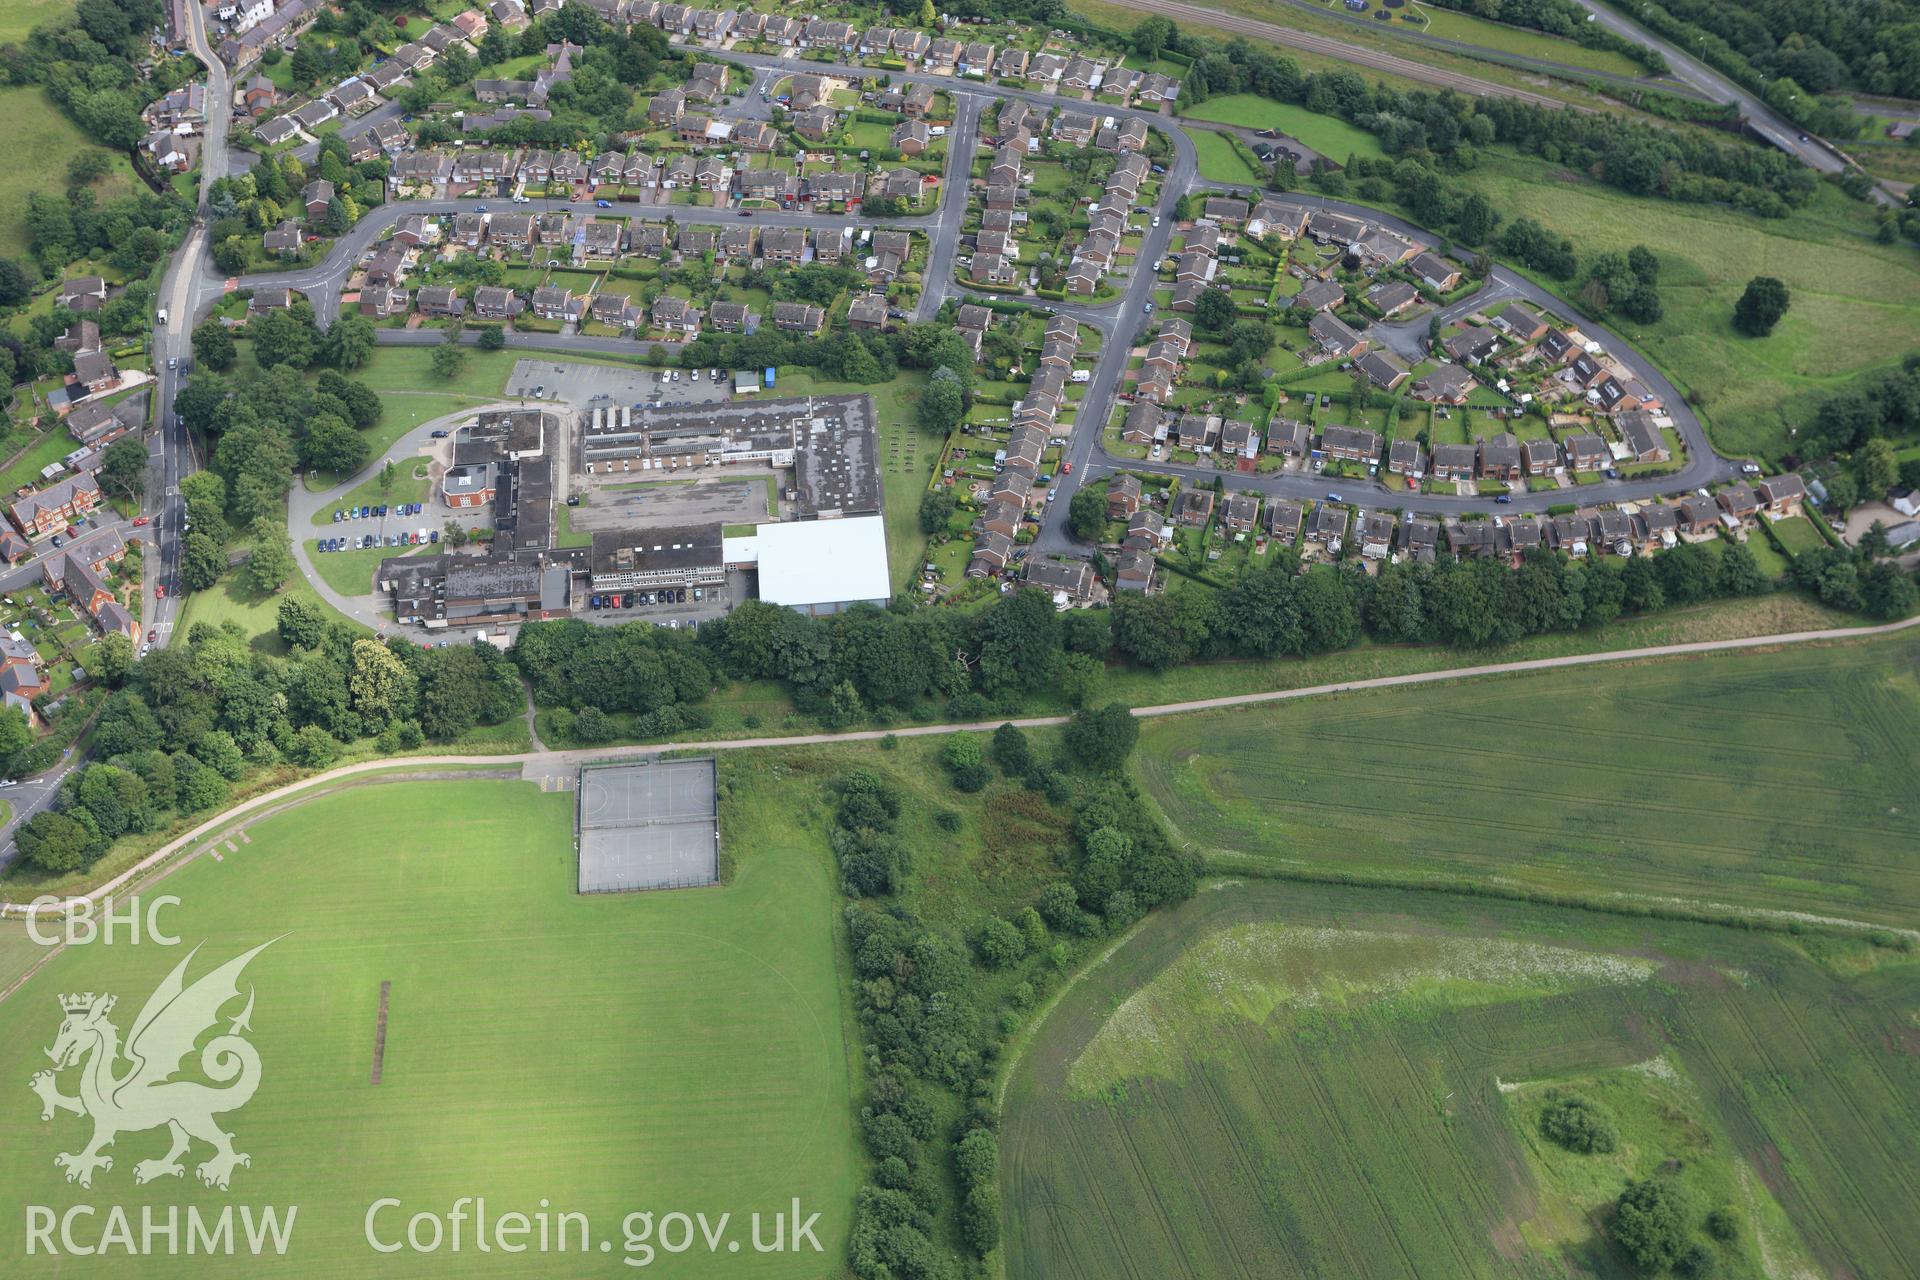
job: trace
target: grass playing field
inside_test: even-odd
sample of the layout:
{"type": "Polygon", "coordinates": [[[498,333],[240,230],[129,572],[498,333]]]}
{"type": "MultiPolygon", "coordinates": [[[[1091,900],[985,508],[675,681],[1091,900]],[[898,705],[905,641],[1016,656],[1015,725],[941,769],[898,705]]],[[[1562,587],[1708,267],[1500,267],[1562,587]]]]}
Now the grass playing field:
{"type": "Polygon", "coordinates": [[[1150,920],[1057,1005],[1009,1081],[1002,1141],[1008,1275],[1359,1276],[1631,1275],[1597,1230],[1626,1180],[1666,1169],[1693,1197],[1695,1238],[1709,1209],[1733,1207],[1736,1239],[1714,1248],[1722,1277],[1898,1272],[1920,1244],[1920,1225],[1906,1209],[1920,1194],[1920,1058],[1894,1046],[1910,1041],[1920,973],[1905,955],[1853,941],[1814,959],[1784,938],[1510,905],[1461,904],[1423,894],[1261,883],[1227,885],[1150,920]],[[1623,1140],[1612,1155],[1572,1156],[1538,1137],[1538,1113],[1551,1086],[1570,1085],[1612,1108],[1623,1140]]]}
{"type": "MultiPolygon", "coordinates": [[[[0,1178],[15,1205],[299,1205],[290,1275],[623,1275],[621,1218],[630,1211],[731,1213],[743,1256],[660,1255],[675,1275],[815,1276],[840,1273],[856,1165],[835,951],[834,892],[820,850],[747,801],[724,818],[735,873],[725,887],[676,893],[582,897],[575,893],[570,793],[547,794],[516,780],[405,782],[355,789],[247,824],[250,843],[191,864],[156,888],[185,900],[167,918],[188,945],[206,940],[193,974],[278,936],[245,974],[257,997],[251,1036],[264,1065],[259,1095],[222,1121],[252,1160],[224,1194],[170,1178],[136,1187],[133,1164],[164,1151],[165,1133],[124,1134],[89,1192],[62,1182],[52,1156],[83,1141],[82,1122],[69,1114],[43,1126],[25,1084],[59,1026],[61,992],[113,990],[122,1033],[184,947],[70,947],[0,1006],[0,1074],[15,1082],[0,1178]],[[506,1256],[473,1252],[378,1257],[363,1240],[362,1219],[376,1198],[399,1197],[405,1210],[380,1222],[401,1232],[414,1211],[444,1214],[461,1195],[487,1196],[489,1212],[582,1211],[611,1253],[506,1256]],[[748,1214],[786,1208],[798,1196],[825,1251],[758,1257],[747,1242],[748,1214]],[[392,982],[381,1083],[369,1084],[381,982],[392,982]]],[[[259,1275],[252,1259],[24,1259],[23,1215],[10,1213],[0,1231],[11,1274],[259,1275]]],[[[12,940],[0,946],[0,972],[19,968],[12,940]]]]}
{"type": "Polygon", "coordinates": [[[1905,854],[1920,790],[1913,745],[1920,737],[1920,641],[1906,635],[1855,645],[1727,655],[1338,697],[1277,707],[1149,722],[1142,733],[1138,770],[1174,827],[1229,868],[1306,866],[1372,876],[1475,882],[1491,877],[1513,885],[1588,895],[1619,892],[1911,925],[1920,899],[1920,862],[1905,854]]]}

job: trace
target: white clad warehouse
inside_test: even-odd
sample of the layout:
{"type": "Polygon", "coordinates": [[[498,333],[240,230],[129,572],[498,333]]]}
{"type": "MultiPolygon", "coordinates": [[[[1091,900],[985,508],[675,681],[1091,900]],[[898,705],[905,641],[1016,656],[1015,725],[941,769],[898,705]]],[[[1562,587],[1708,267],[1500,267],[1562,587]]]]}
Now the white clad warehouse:
{"type": "Polygon", "coordinates": [[[727,537],[725,559],[731,566],[757,562],[760,599],[812,615],[834,613],[861,602],[885,606],[892,598],[883,517],[872,516],[758,525],[753,538],[727,537]]]}

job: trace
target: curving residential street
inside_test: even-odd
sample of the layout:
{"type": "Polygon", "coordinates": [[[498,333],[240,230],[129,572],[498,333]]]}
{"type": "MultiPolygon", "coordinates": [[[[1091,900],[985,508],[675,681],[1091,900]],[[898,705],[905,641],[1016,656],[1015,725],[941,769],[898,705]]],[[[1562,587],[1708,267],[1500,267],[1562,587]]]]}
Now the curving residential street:
{"type": "MultiPolygon", "coordinates": [[[[1077,488],[1119,470],[1150,470],[1204,483],[1226,474],[1214,467],[1132,461],[1108,453],[1100,437],[1118,399],[1130,348],[1152,328],[1147,309],[1157,280],[1151,270],[1135,269],[1120,296],[1102,302],[1060,302],[1050,309],[1099,330],[1103,345],[1065,451],[1074,469],[1058,477],[1059,498],[1051,504],[1035,548],[1043,554],[1087,554],[1066,531],[1066,511],[1077,488]]],[[[1703,425],[1665,375],[1617,333],[1510,267],[1496,265],[1479,292],[1442,310],[1447,321],[1507,299],[1522,299],[1570,319],[1624,362],[1662,397],[1686,450],[1685,465],[1661,476],[1581,486],[1583,504],[1639,501],[1696,489],[1737,475],[1737,464],[1715,453],[1703,425]]],[[[940,207],[933,213],[884,221],[884,226],[921,231],[932,246],[917,315],[928,319],[948,300],[992,302],[953,279],[952,265],[966,209],[967,182],[984,114],[1000,99],[1020,99],[1050,105],[1056,96],[996,86],[956,84],[951,77],[907,73],[895,77],[904,84],[923,80],[953,95],[956,107],[940,207]]],[[[371,212],[331,246],[325,260],[297,270],[246,276],[244,288],[287,287],[307,293],[323,326],[338,316],[340,287],[376,243],[405,215],[443,216],[492,208],[498,197],[396,201],[371,212]]],[[[1181,195],[1233,189],[1199,177],[1194,143],[1182,127],[1163,113],[1102,107],[1102,112],[1145,119],[1173,144],[1160,199],[1161,226],[1147,228],[1135,262],[1147,265],[1165,256],[1175,230],[1171,209],[1181,195]]],[[[1341,496],[1363,510],[1383,508],[1438,515],[1484,512],[1490,506],[1484,497],[1407,493],[1370,478],[1340,480],[1341,496]]],[[[637,357],[640,344],[625,337],[508,332],[508,349],[637,357]]],[[[1233,473],[1233,487],[1274,497],[1310,500],[1326,496],[1328,481],[1309,472],[1233,473]]],[[[1368,219],[1406,235],[1431,241],[1431,234],[1406,220],[1358,203],[1292,192],[1288,200],[1368,219]]],[[[1423,357],[1428,317],[1408,322],[1373,325],[1366,336],[1413,360],[1423,357]]],[[[860,220],[841,214],[769,209],[752,214],[757,226],[840,227],[860,220]]],[[[758,55],[734,55],[738,61],[771,72],[810,70],[853,76],[864,68],[758,55]]],[[[702,211],[681,206],[639,206],[621,210],[634,221],[683,222],[700,218],[702,211]]],[[[1563,492],[1514,492],[1508,505],[1514,514],[1540,513],[1568,499],[1563,492]]],[[[376,339],[384,345],[429,346],[444,341],[441,330],[379,329],[376,339]]],[[[516,209],[593,211],[595,203],[539,199],[516,209]]],[[[478,342],[471,330],[460,340],[478,342]]]]}

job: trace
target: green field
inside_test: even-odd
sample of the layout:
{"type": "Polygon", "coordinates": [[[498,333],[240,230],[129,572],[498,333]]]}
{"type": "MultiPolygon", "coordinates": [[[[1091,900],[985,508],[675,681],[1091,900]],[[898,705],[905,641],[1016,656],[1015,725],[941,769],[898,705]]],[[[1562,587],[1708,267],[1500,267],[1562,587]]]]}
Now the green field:
{"type": "MultiPolygon", "coordinates": [[[[0,1177],[19,1202],[52,1206],[157,1204],[299,1206],[288,1274],[623,1275],[622,1218],[631,1211],[733,1213],[732,1237],[748,1240],[747,1215],[800,1203],[821,1215],[816,1231],[823,1250],[760,1257],[741,1245],[753,1275],[811,1277],[840,1272],[856,1173],[834,938],[834,895],[817,846],[796,844],[778,816],[743,802],[724,819],[734,869],[725,887],[655,894],[576,895],[570,793],[546,793],[519,781],[457,780],[370,786],[326,797],[246,825],[249,842],[191,864],[163,883],[184,902],[169,915],[183,940],[206,944],[190,975],[277,937],[245,974],[256,996],[250,1035],[264,1066],[258,1096],[221,1120],[252,1159],[223,1194],[186,1179],[134,1185],[133,1164],[165,1151],[165,1132],[124,1133],[90,1192],[64,1182],[51,1157],[84,1141],[82,1122],[69,1114],[43,1126],[24,1087],[58,1028],[60,992],[115,991],[123,1034],[147,995],[187,949],[148,946],[70,947],[0,1005],[0,1063],[21,1094],[0,1177]],[[457,1197],[485,1195],[489,1213],[583,1212],[611,1253],[487,1254],[444,1250],[433,1258],[375,1256],[362,1236],[364,1214],[378,1197],[400,1198],[404,1210],[379,1221],[401,1232],[411,1212],[447,1213],[457,1197]],[[381,1083],[369,1083],[381,982],[392,983],[381,1083]]],[[[10,1274],[246,1276],[262,1268],[241,1256],[18,1261],[10,1274]]],[[[702,1249],[661,1260],[678,1276],[738,1275],[740,1259],[702,1249]]],[[[23,1257],[22,1214],[0,1226],[0,1249],[23,1257]]],[[[17,937],[0,944],[0,967],[19,968],[17,937]]]]}
{"type": "Polygon", "coordinates": [[[33,28],[68,10],[72,6],[65,0],[6,0],[0,6],[0,42],[23,42],[33,28]]]}
{"type": "MultiPolygon", "coordinates": [[[[0,117],[8,121],[9,152],[19,157],[49,157],[49,169],[15,164],[0,181],[0,255],[22,257],[31,246],[25,220],[28,194],[37,191],[55,196],[64,191],[66,162],[88,145],[88,138],[60,112],[40,87],[0,88],[0,117]]],[[[25,32],[7,36],[16,23],[36,24],[62,5],[52,4],[44,6],[9,4],[0,9],[0,40],[16,39],[25,32]]],[[[122,155],[114,154],[108,177],[93,189],[97,199],[102,202],[133,190],[136,182],[130,165],[122,155]]]]}
{"type": "Polygon", "coordinates": [[[285,652],[285,647],[277,633],[278,608],[288,595],[297,595],[322,609],[332,621],[349,621],[325,604],[309,584],[296,574],[279,593],[261,596],[240,582],[237,574],[229,571],[211,589],[187,594],[175,630],[183,636],[197,623],[205,622],[216,627],[232,621],[252,638],[255,646],[274,653],[285,652]]]}
{"type": "Polygon", "coordinates": [[[1174,827],[1230,868],[1308,867],[1404,881],[1474,883],[1491,876],[1508,885],[1598,897],[1620,893],[1910,925],[1920,904],[1920,861],[1894,852],[1912,846],[1909,816],[1920,804],[1920,679],[1914,664],[1920,640],[1904,635],[1863,644],[1729,655],[1387,691],[1149,723],[1137,760],[1143,781],[1174,827]]]}
{"type": "Polygon", "coordinates": [[[1152,919],[1068,993],[1042,1026],[1007,1087],[1001,1161],[1010,1280],[1060,1275],[1307,1276],[1631,1276],[1630,1268],[1595,1231],[1628,1177],[1676,1177],[1694,1200],[1694,1238],[1709,1208],[1733,1207],[1735,1241],[1713,1247],[1723,1276],[1900,1273],[1920,1242],[1911,1206],[1920,1195],[1920,1057],[1892,1046],[1912,1040],[1920,970],[1862,942],[1832,945],[1825,968],[1782,936],[1452,899],[1412,893],[1256,882],[1221,886],[1152,919]],[[1613,1108],[1623,1140],[1613,1155],[1571,1156],[1538,1137],[1537,1114],[1553,1085],[1571,1086],[1613,1108]]]}
{"type": "Polygon", "coordinates": [[[1255,129],[1272,128],[1295,138],[1341,165],[1351,154],[1370,159],[1384,156],[1377,139],[1370,133],[1339,118],[1314,112],[1296,104],[1282,103],[1253,94],[1222,95],[1181,109],[1184,117],[1255,129]]]}
{"type": "Polygon", "coordinates": [[[1239,155],[1225,135],[1209,131],[1196,129],[1189,134],[1195,146],[1200,176],[1213,181],[1232,183],[1257,183],[1263,177],[1239,155]]]}
{"type": "Polygon", "coordinates": [[[1587,48],[1572,41],[1524,28],[1484,19],[1454,10],[1423,6],[1420,11],[1428,20],[1421,29],[1434,36],[1464,42],[1487,50],[1546,60],[1564,65],[1637,78],[1647,76],[1649,70],[1623,54],[1609,50],[1587,48]]]}

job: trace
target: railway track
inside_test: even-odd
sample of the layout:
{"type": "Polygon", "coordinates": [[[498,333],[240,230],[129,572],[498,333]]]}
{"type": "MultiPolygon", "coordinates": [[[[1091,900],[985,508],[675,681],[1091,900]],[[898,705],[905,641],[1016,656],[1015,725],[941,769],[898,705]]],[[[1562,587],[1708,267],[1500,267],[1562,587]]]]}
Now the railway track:
{"type": "Polygon", "coordinates": [[[1172,0],[1108,0],[1121,8],[1164,15],[1170,19],[1207,25],[1231,33],[1334,58],[1408,79],[1480,97],[1502,96],[1553,109],[1571,105],[1560,99],[1463,74],[1441,70],[1411,59],[1370,49],[1333,38],[1172,0]]]}

